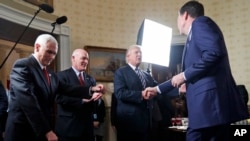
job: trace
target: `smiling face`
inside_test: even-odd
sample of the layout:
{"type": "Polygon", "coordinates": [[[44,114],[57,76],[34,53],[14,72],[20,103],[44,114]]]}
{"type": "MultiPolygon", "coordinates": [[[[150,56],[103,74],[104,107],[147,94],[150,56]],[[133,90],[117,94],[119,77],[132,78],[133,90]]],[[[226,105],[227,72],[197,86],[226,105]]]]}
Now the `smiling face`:
{"type": "Polygon", "coordinates": [[[44,66],[49,66],[53,60],[54,60],[58,50],[57,44],[54,42],[49,40],[48,42],[43,45],[38,43],[35,44],[35,50],[34,54],[40,63],[44,66]]]}
{"type": "Polygon", "coordinates": [[[87,52],[88,51],[86,51],[83,49],[77,49],[73,52],[71,60],[72,62],[72,66],[77,70],[80,72],[81,71],[86,71],[89,60],[89,56],[87,52]]]}

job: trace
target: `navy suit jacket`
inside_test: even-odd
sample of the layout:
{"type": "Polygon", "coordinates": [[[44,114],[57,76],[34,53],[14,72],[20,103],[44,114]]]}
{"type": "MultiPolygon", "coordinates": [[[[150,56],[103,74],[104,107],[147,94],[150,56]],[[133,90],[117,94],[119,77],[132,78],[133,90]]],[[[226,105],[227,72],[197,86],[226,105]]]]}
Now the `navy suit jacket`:
{"type": "MultiPolygon", "coordinates": [[[[151,119],[149,115],[151,111],[149,109],[151,101],[143,100],[141,92],[144,89],[140,80],[138,76],[134,70],[128,65],[122,67],[117,70],[116,71],[114,75],[114,93],[116,97],[117,101],[116,114],[116,128],[118,129],[127,130],[133,132],[144,132],[148,129],[149,125],[151,119]]],[[[151,87],[156,86],[156,82],[147,72],[143,71],[143,72],[146,77],[146,87],[151,87]]]]}
{"type": "MultiPolygon", "coordinates": [[[[84,97],[84,95],[82,95],[78,97],[72,97],[69,95],[75,95],[71,93],[70,92],[67,96],[65,95],[56,95],[57,111],[56,122],[56,126],[55,130],[58,135],[65,137],[80,137],[84,135],[84,134],[88,134],[93,135],[93,112],[94,104],[93,102],[87,103],[83,103],[82,100],[84,98],[88,99],[91,97],[84,97]]],[[[68,84],[75,85],[81,85],[77,75],[76,74],[72,67],[70,68],[65,70],[57,73],[58,78],[63,82],[68,84]]],[[[94,78],[84,73],[83,78],[84,76],[84,86],[86,87],[95,86],[96,82],[94,78]]]]}
{"type": "Polygon", "coordinates": [[[237,90],[235,82],[231,72],[228,55],[223,35],[216,23],[209,18],[204,16],[196,18],[192,24],[192,27],[188,37],[184,51],[183,65],[183,69],[185,74],[187,87],[187,91],[186,95],[189,120],[189,126],[194,129],[201,128],[223,124],[228,124],[240,120],[248,118],[248,112],[245,110],[243,102],[238,91],[237,90]]]}
{"type": "Polygon", "coordinates": [[[54,102],[55,94],[59,92],[60,94],[74,93],[76,96],[81,95],[84,93],[88,93],[89,89],[90,88],[68,85],[60,82],[59,80],[53,72],[48,69],[51,82],[50,86],[48,84],[45,75],[44,75],[40,66],[36,59],[31,55],[30,57],[17,60],[14,64],[10,76],[10,99],[8,117],[6,127],[5,141],[41,141],[46,140],[45,135],[48,131],[53,130],[52,121],[54,106],[54,102]]]}

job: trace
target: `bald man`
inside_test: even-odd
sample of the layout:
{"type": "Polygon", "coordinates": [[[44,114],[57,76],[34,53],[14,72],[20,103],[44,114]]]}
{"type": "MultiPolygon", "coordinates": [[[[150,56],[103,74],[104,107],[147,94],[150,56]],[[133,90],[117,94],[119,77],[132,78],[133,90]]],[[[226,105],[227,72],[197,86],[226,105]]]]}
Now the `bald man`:
{"type": "MultiPolygon", "coordinates": [[[[93,124],[93,103],[98,99],[90,99],[83,97],[74,97],[59,95],[57,95],[56,99],[57,107],[57,111],[56,126],[55,130],[58,135],[60,141],[93,141],[93,129],[94,131],[93,124]]],[[[89,60],[89,56],[87,51],[83,49],[77,49],[73,51],[71,58],[72,65],[73,66],[65,70],[57,73],[58,78],[62,81],[69,84],[74,85],[83,85],[87,87],[95,86],[96,82],[94,78],[87,74],[86,75],[86,70],[89,60]]]]}
{"type": "Polygon", "coordinates": [[[80,95],[94,99],[98,98],[101,94],[97,93],[89,93],[95,91],[101,91],[100,87],[104,87],[101,85],[97,85],[97,87],[89,87],[73,85],[69,85],[60,81],[53,71],[47,68],[56,56],[59,47],[56,39],[52,35],[48,34],[40,34],[37,38],[34,44],[34,53],[27,58],[23,58],[16,60],[11,71],[10,78],[10,99],[9,108],[4,140],[7,141],[57,141],[58,139],[57,135],[53,132],[53,118],[54,100],[56,93],[64,94],[67,95],[72,94],[77,97],[80,95]]]}

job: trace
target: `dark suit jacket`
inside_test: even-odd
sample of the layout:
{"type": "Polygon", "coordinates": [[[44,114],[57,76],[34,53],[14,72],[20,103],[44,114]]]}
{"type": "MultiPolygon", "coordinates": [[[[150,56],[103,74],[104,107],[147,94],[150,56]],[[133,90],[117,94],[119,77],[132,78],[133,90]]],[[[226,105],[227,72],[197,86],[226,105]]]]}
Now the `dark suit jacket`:
{"type": "Polygon", "coordinates": [[[48,70],[49,72],[51,82],[50,87],[48,84],[40,66],[36,59],[31,55],[30,57],[17,60],[14,64],[10,76],[10,98],[8,118],[7,118],[5,141],[39,141],[45,140],[45,135],[48,131],[52,130],[52,116],[54,108],[54,98],[56,93],[66,94],[72,92],[76,95],[81,95],[84,93],[88,93],[89,88],[85,87],[75,86],[70,86],[60,82],[54,73],[48,70]]]}
{"type": "MultiPolygon", "coordinates": [[[[69,93],[67,96],[63,95],[57,95],[56,99],[57,105],[56,127],[55,129],[57,134],[64,137],[80,137],[84,135],[84,134],[88,134],[93,135],[93,102],[87,103],[82,103],[82,99],[87,97],[80,96],[78,97],[71,97],[72,93],[69,93]]],[[[73,67],[70,68],[65,70],[57,73],[58,78],[63,82],[73,85],[80,85],[80,82],[76,74],[72,68],[73,67]]],[[[96,82],[94,78],[86,74],[84,74],[84,86],[88,87],[97,85],[96,84],[96,82]]]]}
{"type": "Polygon", "coordinates": [[[187,83],[187,94],[186,94],[188,110],[189,122],[189,126],[194,129],[229,123],[248,118],[248,114],[244,107],[243,102],[237,90],[235,82],[231,72],[228,55],[226,47],[222,33],[216,23],[209,18],[204,16],[196,18],[192,25],[190,33],[187,39],[186,47],[183,58],[183,69],[186,77],[187,83]]]}
{"type": "Polygon", "coordinates": [[[116,109],[117,106],[117,102],[116,97],[114,93],[112,93],[111,103],[111,107],[110,114],[111,125],[116,127],[116,126],[117,120],[116,122],[117,118],[116,110],[117,108],[116,109]]]}
{"type": "MultiPolygon", "coordinates": [[[[114,93],[116,97],[117,101],[116,114],[116,128],[119,129],[132,131],[137,132],[146,132],[148,129],[150,121],[150,112],[149,107],[153,106],[152,105],[152,101],[143,100],[142,97],[141,93],[143,89],[142,83],[141,82],[138,76],[132,68],[128,65],[126,65],[116,70],[114,77],[114,93]]],[[[156,82],[148,73],[144,72],[143,72],[146,77],[146,87],[152,86],[150,87],[156,86],[156,82]]]]}
{"type": "Polygon", "coordinates": [[[94,109],[93,114],[94,114],[93,118],[94,116],[94,121],[99,121],[100,123],[104,123],[104,121],[106,113],[105,104],[103,99],[100,99],[94,102],[94,109]]]}
{"type": "Polygon", "coordinates": [[[7,115],[8,101],[5,88],[4,87],[2,83],[0,81],[0,133],[4,132],[5,128],[6,121],[7,115]]]}

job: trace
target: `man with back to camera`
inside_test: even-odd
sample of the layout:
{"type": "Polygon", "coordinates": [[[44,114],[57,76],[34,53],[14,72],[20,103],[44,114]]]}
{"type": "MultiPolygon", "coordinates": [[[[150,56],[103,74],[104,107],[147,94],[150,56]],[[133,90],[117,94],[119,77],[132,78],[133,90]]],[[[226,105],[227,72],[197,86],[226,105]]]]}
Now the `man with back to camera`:
{"type": "MultiPolygon", "coordinates": [[[[186,95],[188,114],[189,122],[186,137],[186,141],[228,141],[230,134],[230,124],[234,122],[248,118],[248,111],[244,108],[244,104],[236,87],[234,79],[231,72],[227,50],[222,32],[214,21],[208,17],[204,16],[204,8],[202,4],[197,1],[189,1],[183,5],[179,11],[178,20],[178,27],[181,34],[187,35],[187,41],[184,49],[182,67],[183,72],[180,73],[174,76],[171,81],[173,86],[178,87],[184,91],[186,91],[186,95]]],[[[152,88],[148,88],[149,93],[164,92],[166,82],[152,88]]]]}
{"type": "Polygon", "coordinates": [[[4,141],[3,140],[5,129],[6,122],[7,116],[8,100],[7,96],[6,91],[1,81],[0,82],[0,141],[4,141]]]}

